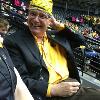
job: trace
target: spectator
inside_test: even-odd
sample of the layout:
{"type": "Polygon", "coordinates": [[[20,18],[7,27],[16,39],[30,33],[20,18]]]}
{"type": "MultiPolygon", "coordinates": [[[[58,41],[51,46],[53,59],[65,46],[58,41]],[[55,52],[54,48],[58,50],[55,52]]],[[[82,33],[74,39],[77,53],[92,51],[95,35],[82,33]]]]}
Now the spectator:
{"type": "Polygon", "coordinates": [[[8,22],[8,21],[2,18],[0,18],[0,100],[34,100],[30,93],[29,92],[27,88],[23,82],[19,74],[16,69],[15,69],[10,57],[8,53],[6,48],[4,47],[3,43],[3,39],[8,30],[9,23],[8,22]]]}
{"type": "MultiPolygon", "coordinates": [[[[5,44],[11,56],[14,63],[20,74],[27,86],[33,96],[35,100],[86,100],[90,99],[92,100],[97,99],[95,100],[100,100],[100,92],[94,89],[81,87],[80,82],[80,80],[77,68],[75,64],[73,52],[73,48],[80,46],[85,44],[84,37],[80,34],[75,33],[71,32],[68,28],[58,31],[47,31],[49,25],[51,25],[52,7],[52,1],[50,0],[32,0],[29,9],[28,21],[28,25],[29,29],[23,30],[19,30],[11,35],[6,37],[5,40],[5,44]]],[[[58,24],[54,19],[53,25],[55,25],[60,26],[58,24]]]]}

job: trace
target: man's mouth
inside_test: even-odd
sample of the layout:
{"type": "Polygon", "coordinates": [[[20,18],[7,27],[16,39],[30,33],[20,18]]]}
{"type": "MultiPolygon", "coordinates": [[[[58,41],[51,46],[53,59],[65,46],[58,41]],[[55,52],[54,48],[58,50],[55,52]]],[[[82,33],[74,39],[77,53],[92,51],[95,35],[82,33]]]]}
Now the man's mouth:
{"type": "Polygon", "coordinates": [[[43,26],[39,25],[34,25],[31,27],[36,28],[41,28],[43,26]]]}
{"type": "Polygon", "coordinates": [[[36,26],[32,26],[35,27],[42,27],[40,26],[34,25],[36,26]]]}

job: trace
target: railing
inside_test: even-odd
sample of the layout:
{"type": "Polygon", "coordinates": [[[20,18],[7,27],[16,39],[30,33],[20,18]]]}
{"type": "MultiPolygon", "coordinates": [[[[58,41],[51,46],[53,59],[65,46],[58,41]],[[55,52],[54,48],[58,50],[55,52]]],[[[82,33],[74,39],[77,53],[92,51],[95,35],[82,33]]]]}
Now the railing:
{"type": "Polygon", "coordinates": [[[75,58],[78,69],[82,71],[82,76],[83,74],[84,73],[85,73],[95,78],[100,79],[100,49],[96,49],[100,47],[100,41],[98,40],[93,39],[88,37],[86,37],[86,42],[88,46],[89,47],[84,48],[86,49],[76,48],[74,52],[75,56],[75,58]]]}

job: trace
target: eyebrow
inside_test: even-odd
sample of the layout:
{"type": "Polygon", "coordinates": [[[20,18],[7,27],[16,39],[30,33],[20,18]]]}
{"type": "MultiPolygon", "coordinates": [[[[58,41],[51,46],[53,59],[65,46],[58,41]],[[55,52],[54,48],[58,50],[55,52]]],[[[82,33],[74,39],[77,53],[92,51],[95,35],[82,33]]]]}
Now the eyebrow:
{"type": "Polygon", "coordinates": [[[45,11],[46,10],[42,7],[36,5],[32,5],[31,4],[32,8],[30,6],[29,10],[32,9],[37,9],[35,8],[43,10],[45,11]]]}
{"type": "Polygon", "coordinates": [[[37,9],[32,9],[28,12],[38,12],[43,13],[47,15],[49,15],[47,13],[41,10],[37,9]]]}
{"type": "Polygon", "coordinates": [[[51,19],[51,15],[39,9],[30,9],[28,13],[30,13],[34,11],[39,11],[47,15],[49,19],[50,17],[51,19]]]}

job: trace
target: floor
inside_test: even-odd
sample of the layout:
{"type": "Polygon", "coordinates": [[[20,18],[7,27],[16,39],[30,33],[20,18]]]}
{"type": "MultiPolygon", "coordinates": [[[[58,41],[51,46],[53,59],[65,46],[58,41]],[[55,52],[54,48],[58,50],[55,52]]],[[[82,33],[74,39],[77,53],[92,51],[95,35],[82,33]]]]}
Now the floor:
{"type": "Polygon", "coordinates": [[[85,73],[83,73],[83,76],[81,71],[79,71],[79,73],[82,83],[82,85],[87,87],[93,87],[94,88],[100,89],[100,80],[97,79],[93,77],[92,76],[95,76],[95,74],[91,72],[88,72],[88,74],[85,73]],[[92,74],[92,76],[90,76],[92,74]],[[88,75],[89,74],[89,75],[88,75]],[[93,74],[94,74],[94,75],[93,74]]]}

